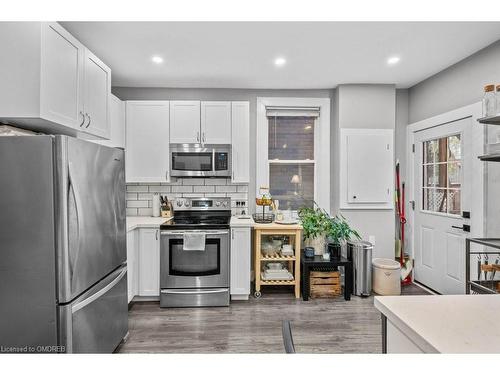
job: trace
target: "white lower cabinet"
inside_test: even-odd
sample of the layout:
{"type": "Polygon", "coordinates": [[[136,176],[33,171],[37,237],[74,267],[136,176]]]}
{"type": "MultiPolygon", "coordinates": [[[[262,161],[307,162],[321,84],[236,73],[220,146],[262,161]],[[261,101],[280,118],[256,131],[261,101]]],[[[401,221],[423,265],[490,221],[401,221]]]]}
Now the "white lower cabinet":
{"type": "Polygon", "coordinates": [[[160,259],[160,230],[158,229],[141,228],[139,231],[139,242],[138,263],[139,267],[138,274],[138,295],[144,297],[159,297],[160,259]]]}
{"type": "Polygon", "coordinates": [[[127,232],[127,275],[128,297],[129,304],[138,293],[138,257],[137,230],[134,230],[127,232]]]}
{"type": "Polygon", "coordinates": [[[230,266],[230,289],[231,299],[248,299],[250,292],[251,255],[251,228],[246,227],[231,228],[231,243],[230,266]]]}

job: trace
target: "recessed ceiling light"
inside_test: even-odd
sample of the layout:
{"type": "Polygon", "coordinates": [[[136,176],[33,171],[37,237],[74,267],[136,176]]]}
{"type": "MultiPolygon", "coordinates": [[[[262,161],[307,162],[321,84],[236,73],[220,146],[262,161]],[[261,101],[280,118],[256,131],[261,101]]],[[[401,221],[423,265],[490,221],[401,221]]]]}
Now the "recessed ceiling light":
{"type": "Polygon", "coordinates": [[[387,59],[387,64],[390,65],[394,65],[400,62],[400,57],[398,56],[392,56],[387,59]]]}
{"type": "Polygon", "coordinates": [[[164,62],[162,61],[164,61],[162,57],[158,56],[153,56],[151,59],[153,63],[160,64],[164,62]]]}
{"type": "Polygon", "coordinates": [[[274,64],[279,67],[284,66],[286,63],[286,59],[282,57],[279,57],[274,60],[274,64]]]}

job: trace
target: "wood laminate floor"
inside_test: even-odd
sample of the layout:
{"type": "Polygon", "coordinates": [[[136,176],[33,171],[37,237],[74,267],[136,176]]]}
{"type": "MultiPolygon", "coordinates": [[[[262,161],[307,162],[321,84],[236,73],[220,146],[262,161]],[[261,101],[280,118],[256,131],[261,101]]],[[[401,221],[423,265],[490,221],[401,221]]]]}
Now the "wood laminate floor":
{"type": "MultiPolygon", "coordinates": [[[[298,353],[381,353],[381,326],[380,315],[373,305],[373,297],[363,298],[353,296],[350,301],[345,301],[342,297],[333,299],[311,299],[307,302],[294,298],[292,293],[281,290],[264,291],[260,299],[251,298],[247,301],[233,301],[229,307],[161,309],[158,303],[147,302],[135,303],[129,311],[129,338],[117,350],[121,353],[284,353],[281,329],[282,320],[287,319],[291,321],[295,348],[298,353]]],[[[403,287],[403,294],[428,294],[424,290],[414,285],[403,287]]]]}

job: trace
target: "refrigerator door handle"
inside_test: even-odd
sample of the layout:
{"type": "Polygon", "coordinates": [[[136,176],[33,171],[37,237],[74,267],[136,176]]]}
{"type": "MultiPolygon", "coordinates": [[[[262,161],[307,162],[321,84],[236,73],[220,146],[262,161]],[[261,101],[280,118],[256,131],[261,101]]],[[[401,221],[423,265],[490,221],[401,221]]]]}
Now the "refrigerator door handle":
{"type": "MultiPolygon", "coordinates": [[[[75,206],[76,219],[77,225],[76,230],[77,228],[77,236],[76,240],[77,246],[75,257],[75,259],[80,250],[80,238],[81,224],[80,213],[79,206],[80,208],[78,191],[74,183],[73,172],[72,173],[73,166],[72,168],[72,163],[68,161],[68,179],[70,188],[73,195],[75,206]]],[[[70,259],[69,263],[70,277],[73,275],[73,271],[74,259],[70,259]]],[[[69,254],[70,258],[72,253],[70,250],[69,254]]]]}
{"type": "Polygon", "coordinates": [[[128,269],[124,268],[113,281],[112,281],[106,286],[84,300],[72,306],[72,313],[74,313],[88,305],[93,302],[99,298],[115,286],[125,275],[128,269]]]}

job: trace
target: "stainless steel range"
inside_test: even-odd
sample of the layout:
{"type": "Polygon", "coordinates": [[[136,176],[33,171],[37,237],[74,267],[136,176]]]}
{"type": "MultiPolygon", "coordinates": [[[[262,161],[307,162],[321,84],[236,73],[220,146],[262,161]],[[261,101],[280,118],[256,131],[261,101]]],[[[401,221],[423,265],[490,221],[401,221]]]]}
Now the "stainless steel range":
{"type": "Polygon", "coordinates": [[[229,256],[230,252],[229,225],[231,215],[230,198],[180,198],[174,201],[175,215],[173,220],[161,226],[160,265],[160,307],[168,307],[229,306],[229,256]]]}

